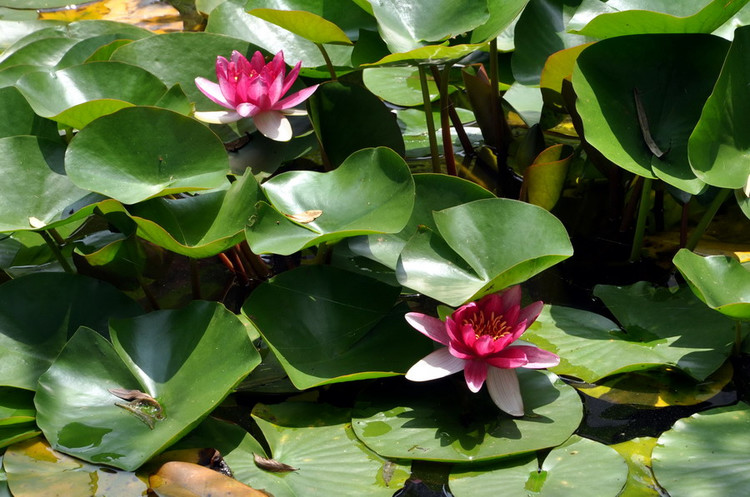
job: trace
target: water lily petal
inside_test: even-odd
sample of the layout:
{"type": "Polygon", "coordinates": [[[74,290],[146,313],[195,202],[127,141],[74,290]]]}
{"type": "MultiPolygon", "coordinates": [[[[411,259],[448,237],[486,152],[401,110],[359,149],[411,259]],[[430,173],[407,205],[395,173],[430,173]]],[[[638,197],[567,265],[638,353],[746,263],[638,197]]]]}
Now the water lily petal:
{"type": "Polygon", "coordinates": [[[283,87],[282,94],[287,93],[297,78],[301,67],[301,60],[294,67],[287,75],[284,81],[284,85],[283,87]]]}
{"type": "Polygon", "coordinates": [[[199,120],[207,123],[216,124],[223,124],[235,122],[243,118],[235,111],[213,111],[209,112],[195,112],[194,117],[199,120]]]}
{"type": "Polygon", "coordinates": [[[502,298],[503,302],[503,311],[507,310],[514,306],[520,306],[521,302],[522,293],[520,285],[516,285],[507,289],[500,294],[502,298]]]}
{"type": "Polygon", "coordinates": [[[528,328],[537,318],[543,309],[544,305],[542,301],[537,301],[530,304],[522,309],[518,318],[519,321],[526,320],[526,327],[528,328]]]}
{"type": "Polygon", "coordinates": [[[277,141],[289,141],[293,136],[291,125],[288,120],[281,112],[273,111],[266,111],[253,116],[253,120],[257,128],[262,134],[271,139],[277,141]]]}
{"type": "Polygon", "coordinates": [[[481,299],[478,303],[478,307],[482,309],[486,314],[490,314],[494,313],[497,315],[503,314],[503,300],[500,294],[495,293],[486,296],[481,299]]]}
{"type": "Polygon", "coordinates": [[[315,91],[319,85],[316,84],[310,87],[305,88],[297,92],[290,95],[285,98],[280,100],[273,105],[273,110],[280,110],[290,108],[295,106],[303,102],[309,98],[315,91]]]}
{"type": "Polygon", "coordinates": [[[534,346],[520,345],[513,345],[505,349],[509,351],[518,349],[522,349],[529,363],[521,367],[532,369],[537,369],[557,366],[561,360],[556,354],[534,346]]]}
{"type": "Polygon", "coordinates": [[[422,313],[410,312],[405,315],[406,322],[415,329],[429,338],[444,345],[448,345],[449,339],[445,323],[439,319],[422,313]]]}
{"type": "Polygon", "coordinates": [[[500,351],[490,356],[483,358],[487,363],[497,368],[504,368],[509,369],[526,366],[529,362],[525,350],[520,347],[515,347],[511,346],[500,351]]]}
{"type": "Polygon", "coordinates": [[[490,367],[487,374],[487,381],[488,391],[494,403],[503,411],[513,416],[524,416],[523,400],[520,392],[520,388],[516,372],[512,369],[501,369],[490,367]]]}
{"type": "Polygon", "coordinates": [[[239,115],[243,117],[253,117],[261,112],[261,109],[251,103],[244,102],[238,105],[236,110],[239,115]]]}
{"type": "Polygon", "coordinates": [[[478,360],[469,360],[464,362],[464,375],[468,387],[473,393],[477,393],[481,388],[487,377],[488,368],[486,363],[478,360]]]}
{"type": "Polygon", "coordinates": [[[195,79],[195,83],[199,90],[211,100],[218,104],[228,108],[234,109],[234,106],[226,98],[222,92],[219,84],[212,82],[205,78],[197,77],[195,79]]]}
{"type": "Polygon", "coordinates": [[[256,51],[250,60],[250,64],[253,70],[258,74],[262,71],[265,66],[265,59],[263,55],[260,51],[256,51]]]}
{"type": "Polygon", "coordinates": [[[463,369],[465,362],[451,355],[447,348],[440,348],[425,357],[412,366],[406,373],[406,378],[411,381],[427,381],[444,377],[459,371],[463,369]]]}
{"type": "Polygon", "coordinates": [[[287,116],[303,116],[308,115],[307,111],[304,109],[297,109],[291,108],[293,109],[286,109],[280,110],[281,113],[287,116]]]}

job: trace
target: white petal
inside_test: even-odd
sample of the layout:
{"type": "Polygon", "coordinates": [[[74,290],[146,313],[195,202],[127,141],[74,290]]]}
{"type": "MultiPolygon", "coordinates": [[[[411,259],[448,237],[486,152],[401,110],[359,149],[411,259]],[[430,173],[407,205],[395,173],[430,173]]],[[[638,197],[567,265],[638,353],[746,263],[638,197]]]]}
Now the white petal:
{"type": "Polygon", "coordinates": [[[301,116],[308,115],[307,111],[304,109],[298,109],[293,108],[289,109],[286,109],[279,111],[283,114],[289,116],[301,116]]]}
{"type": "Polygon", "coordinates": [[[443,347],[431,353],[412,366],[406,374],[406,378],[411,381],[427,381],[444,377],[454,373],[460,371],[464,368],[464,360],[452,356],[447,348],[443,347]]]}
{"type": "Polygon", "coordinates": [[[750,198],[750,175],[748,175],[748,179],[746,184],[744,188],[744,192],[745,196],[750,198]]]}
{"type": "Polygon", "coordinates": [[[276,141],[289,141],[293,136],[291,125],[284,115],[280,112],[276,111],[263,112],[253,116],[253,121],[260,132],[267,137],[276,141]]]}
{"type": "Polygon", "coordinates": [[[213,111],[209,112],[195,112],[194,117],[201,121],[212,124],[224,124],[238,121],[243,118],[236,112],[234,111],[213,111]]]}
{"type": "Polygon", "coordinates": [[[513,369],[505,369],[489,367],[488,376],[486,381],[489,393],[494,403],[503,411],[513,416],[524,416],[524,410],[523,403],[516,371],[513,369]]]}

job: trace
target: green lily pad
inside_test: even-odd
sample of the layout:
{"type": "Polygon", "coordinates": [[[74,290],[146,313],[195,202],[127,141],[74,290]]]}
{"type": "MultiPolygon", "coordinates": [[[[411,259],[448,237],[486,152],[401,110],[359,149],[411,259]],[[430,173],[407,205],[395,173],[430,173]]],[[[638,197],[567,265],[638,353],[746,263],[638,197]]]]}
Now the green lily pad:
{"type": "Polygon", "coordinates": [[[463,44],[450,46],[446,45],[431,45],[423,46],[406,51],[388,55],[375,62],[364,65],[369,66],[378,66],[393,65],[402,66],[406,64],[413,65],[422,63],[427,64],[435,64],[458,60],[474,52],[485,45],[483,42],[478,44],[463,44]]]}
{"type": "Polygon", "coordinates": [[[63,162],[64,146],[58,142],[32,136],[12,136],[0,139],[0,154],[3,158],[0,168],[0,174],[4,179],[0,188],[0,232],[36,229],[47,226],[54,226],[57,222],[62,221],[75,210],[74,205],[90,193],[76,186],[66,174],[63,162]]]}
{"type": "MultiPolygon", "coordinates": [[[[277,25],[250,14],[245,9],[266,8],[280,10],[294,10],[311,12],[340,27],[350,39],[354,38],[359,28],[374,25],[374,20],[358,7],[351,2],[342,3],[329,0],[252,0],[230,0],[222,3],[211,11],[206,29],[207,32],[227,35],[246,41],[271,53],[284,52],[285,59],[291,63],[302,61],[303,68],[301,74],[314,77],[331,77],[326,68],[320,71],[308,69],[325,66],[326,62],[319,48],[312,42],[277,25]]],[[[325,48],[335,68],[352,68],[352,47],[344,45],[330,45],[325,48]]]]}
{"type": "Polygon", "coordinates": [[[371,449],[385,457],[451,462],[481,461],[500,458],[555,446],[564,442],[578,426],[582,417],[582,408],[577,393],[550,372],[517,368],[526,413],[524,417],[514,418],[499,411],[484,390],[477,394],[470,393],[462,377],[457,376],[427,383],[408,383],[377,387],[363,393],[355,406],[352,423],[356,435],[371,449]]]}
{"type": "Polygon", "coordinates": [[[382,0],[375,2],[371,2],[373,13],[378,23],[378,29],[392,53],[404,52],[420,47],[426,42],[441,41],[467,32],[488,22],[490,18],[487,1],[467,3],[457,0],[414,0],[407,4],[396,0],[382,0]]]}
{"type": "Polygon", "coordinates": [[[333,167],[343,163],[349,156],[362,149],[370,147],[388,147],[402,157],[406,154],[403,139],[395,117],[380,99],[360,85],[329,82],[320,86],[309,100],[311,120],[327,157],[333,167]]]}
{"type": "Polygon", "coordinates": [[[576,106],[585,127],[587,141],[620,167],[640,176],[658,178],[679,189],[692,194],[699,194],[706,184],[694,174],[688,160],[688,139],[700,117],[701,110],[715,83],[728,46],[726,40],[708,35],[690,34],[665,34],[661,35],[637,35],[607,39],[590,46],[579,55],[573,77],[573,83],[578,98],[576,106]]]}
{"type": "Polygon", "coordinates": [[[120,212],[130,216],[138,226],[137,234],[142,238],[173,252],[196,258],[202,258],[214,256],[241,242],[244,238],[244,226],[255,210],[255,203],[263,197],[258,184],[250,173],[233,182],[229,189],[178,198],[158,198],[139,203],[127,208],[112,200],[100,203],[98,209],[105,214],[120,212]]]}
{"type": "Polygon", "coordinates": [[[196,102],[198,110],[212,110],[220,108],[217,104],[213,104],[196,86],[194,81],[196,77],[204,77],[212,81],[216,80],[215,64],[217,55],[229,57],[234,49],[246,55],[250,55],[257,50],[256,46],[232,37],[201,32],[175,32],[138,40],[118,48],[112,55],[112,60],[134,64],[157,76],[168,88],[178,83],[191,101],[196,102]]]}
{"type": "Polygon", "coordinates": [[[618,496],[627,478],[628,468],[624,459],[614,450],[603,444],[573,435],[562,445],[552,450],[545,458],[540,468],[536,457],[513,459],[497,463],[490,463],[479,466],[461,465],[454,467],[450,476],[450,488],[455,497],[464,497],[473,496],[480,497],[497,495],[497,489],[502,487],[505,495],[525,496],[533,492],[533,495],[556,497],[593,497],[618,496]]]}
{"type": "Polygon", "coordinates": [[[750,110],[747,101],[743,96],[742,88],[750,84],[750,75],[746,69],[750,63],[750,29],[743,27],[737,29],[721,72],[711,94],[705,104],[700,118],[689,140],[688,147],[690,163],[695,174],[702,180],[711,185],[727,188],[743,188],[750,180],[750,163],[747,158],[747,152],[750,147],[750,132],[748,132],[748,114],[750,110]]]}
{"type": "Polygon", "coordinates": [[[750,481],[750,477],[746,470],[750,457],[746,451],[750,432],[750,407],[743,402],[735,406],[709,410],[677,421],[672,429],[661,435],[653,452],[653,471],[660,485],[673,496],[698,497],[743,494],[750,481]]]}
{"type": "Polygon", "coordinates": [[[564,227],[556,217],[539,207],[513,200],[496,198],[479,200],[433,212],[436,230],[424,226],[409,240],[401,253],[397,268],[398,281],[404,286],[425,294],[452,306],[456,306],[465,302],[521,282],[572,255],[572,247],[564,227]]]}
{"type": "MultiPolygon", "coordinates": [[[[376,95],[393,104],[404,106],[415,106],[423,103],[422,92],[417,67],[375,67],[365,69],[362,73],[363,82],[368,89],[376,95]]],[[[427,81],[431,101],[439,98],[439,91],[431,75],[427,81]]]]}
{"type": "Polygon", "coordinates": [[[704,0],[688,0],[677,2],[666,0],[622,0],[603,2],[596,0],[583,0],[574,17],[569,24],[568,29],[573,32],[601,39],[634,34],[655,33],[712,33],[747,4],[747,0],[742,0],[728,3],[722,0],[715,0],[708,2],[704,0]]]}
{"type": "Polygon", "coordinates": [[[478,43],[490,41],[496,38],[505,30],[509,27],[527,5],[529,0],[487,0],[489,17],[485,23],[473,29],[471,33],[471,43],[478,43]]]}
{"type": "Polygon", "coordinates": [[[391,150],[385,148],[364,149],[353,154],[335,170],[325,173],[298,171],[283,173],[263,183],[263,190],[273,206],[261,202],[254,217],[250,220],[246,229],[247,241],[255,253],[273,253],[287,255],[323,242],[362,234],[399,232],[404,226],[410,215],[414,199],[414,182],[405,161],[391,150]]]}
{"type": "Polygon", "coordinates": [[[0,426],[5,426],[22,424],[34,422],[36,412],[33,402],[33,392],[17,388],[0,387],[0,426]]]}
{"type": "Polygon", "coordinates": [[[80,187],[106,195],[127,204],[139,202],[155,196],[216,188],[226,184],[226,175],[229,171],[228,159],[222,142],[206,127],[199,122],[169,110],[146,107],[129,107],[98,119],[79,132],[68,147],[65,158],[65,166],[70,179],[80,187]]]}
{"type": "Polygon", "coordinates": [[[0,378],[2,385],[32,390],[36,389],[37,379],[50,365],[69,338],[79,326],[88,326],[106,335],[108,319],[137,316],[143,311],[136,303],[107,283],[82,276],[59,273],[35,273],[9,281],[0,286],[0,378]],[[44,307],[44,312],[39,312],[40,305],[44,307]]]}
{"type": "Polygon", "coordinates": [[[131,105],[154,105],[167,90],[166,86],[155,76],[136,66],[117,62],[98,62],[74,66],[54,72],[38,72],[27,74],[19,80],[16,86],[25,96],[36,113],[40,116],[50,118],[70,127],[81,129],[96,118],[131,105]]]}
{"type": "Polygon", "coordinates": [[[341,29],[333,23],[316,14],[302,10],[279,10],[264,8],[253,8],[248,12],[251,14],[281,27],[316,44],[334,44],[353,45],[352,42],[341,29]]]}
{"type": "Polygon", "coordinates": [[[15,497],[43,497],[51,495],[105,495],[115,497],[126,497],[145,494],[148,485],[132,472],[118,471],[108,467],[93,465],[53,450],[46,441],[37,438],[19,443],[9,447],[5,454],[3,463],[7,474],[8,485],[15,497]]]}
{"type": "Polygon", "coordinates": [[[727,316],[737,319],[750,320],[750,271],[735,259],[724,256],[713,256],[703,257],[682,248],[675,256],[673,261],[688,283],[695,294],[699,298],[709,306],[727,316]]]}
{"type": "Polygon", "coordinates": [[[35,40],[28,44],[14,50],[15,47],[11,47],[0,59],[0,69],[17,65],[32,65],[41,68],[53,68],[62,58],[68,50],[76,44],[79,40],[63,37],[62,33],[56,36],[48,37],[35,40]]]}
{"type": "Polygon", "coordinates": [[[628,474],[628,479],[619,497],[662,497],[663,494],[658,490],[660,488],[653,475],[651,457],[653,448],[656,444],[658,439],[651,437],[640,437],[609,446],[614,449],[626,460],[629,469],[628,474]]]}
{"type": "Polygon", "coordinates": [[[287,403],[270,406],[259,405],[253,413],[270,446],[271,454],[267,454],[258,442],[241,428],[209,417],[174,448],[193,448],[214,447],[219,450],[239,481],[278,497],[304,497],[313,492],[320,492],[330,497],[348,496],[353,494],[391,496],[409,476],[409,467],[393,461],[383,460],[365,448],[351,432],[349,411],[320,404],[287,403]],[[263,470],[254,463],[254,454],[275,459],[299,470],[291,472],[279,473],[263,470]]]}
{"type": "Polygon", "coordinates": [[[53,122],[37,116],[22,95],[15,87],[4,87],[0,89],[0,108],[5,109],[5,115],[4,119],[0,120],[0,138],[21,135],[29,135],[42,136],[49,139],[59,138],[57,129],[53,122]]]}
{"type": "Polygon", "coordinates": [[[0,450],[16,443],[36,437],[42,433],[34,424],[21,424],[19,425],[0,426],[0,450]]]}
{"type": "Polygon", "coordinates": [[[415,203],[409,220],[405,227],[399,233],[362,236],[349,239],[348,244],[351,250],[358,255],[374,260],[394,270],[397,266],[399,256],[409,240],[418,230],[418,226],[427,226],[433,229],[437,229],[433,217],[433,212],[456,206],[480,199],[494,198],[494,194],[474,183],[457,177],[441,174],[414,174],[415,190],[415,203]]]}
{"type": "Polygon", "coordinates": [[[133,470],[174,442],[199,423],[261,360],[250,340],[244,325],[236,316],[217,303],[194,301],[183,309],[153,312],[130,320],[113,320],[110,325],[111,344],[92,330],[82,327],[74,334],[53,364],[40,378],[36,398],[37,422],[54,449],[94,463],[108,464],[122,469],[133,470]],[[125,398],[112,392],[113,389],[137,390],[148,396],[150,400],[125,398]]]}
{"type": "Polygon", "coordinates": [[[525,339],[560,356],[560,365],[550,369],[558,374],[572,375],[590,383],[612,374],[649,368],[661,365],[677,367],[701,382],[721,366],[729,355],[733,346],[735,330],[733,321],[707,308],[685,288],[675,293],[642,282],[628,287],[596,286],[595,293],[621,322],[623,329],[605,317],[590,312],[558,306],[546,306],[537,320],[524,335],[525,339]]]}
{"type": "Polygon", "coordinates": [[[413,364],[432,350],[431,342],[418,334],[413,333],[403,317],[407,310],[404,306],[393,307],[400,289],[370,278],[331,267],[316,266],[300,268],[280,274],[257,288],[243,306],[243,313],[250,316],[296,387],[302,389],[330,383],[403,374],[413,364]],[[277,319],[280,314],[287,316],[284,320],[277,319]],[[381,354],[386,348],[390,353],[381,354]]]}
{"type": "Polygon", "coordinates": [[[513,76],[518,83],[534,86],[539,84],[542,71],[549,56],[562,50],[571,48],[592,41],[588,38],[567,32],[566,26],[576,12],[579,3],[560,0],[530,0],[516,23],[514,31],[515,50],[511,62],[513,76]]]}

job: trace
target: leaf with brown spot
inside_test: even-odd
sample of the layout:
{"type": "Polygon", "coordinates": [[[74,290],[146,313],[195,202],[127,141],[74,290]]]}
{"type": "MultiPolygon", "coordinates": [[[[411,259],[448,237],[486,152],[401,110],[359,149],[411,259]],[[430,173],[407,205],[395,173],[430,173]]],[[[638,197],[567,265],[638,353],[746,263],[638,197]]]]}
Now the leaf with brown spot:
{"type": "Polygon", "coordinates": [[[284,215],[293,221],[298,223],[305,224],[309,223],[313,221],[322,215],[323,211],[321,210],[308,210],[301,213],[295,214],[286,214],[284,215]]]}
{"type": "Polygon", "coordinates": [[[213,497],[272,497],[270,494],[250,487],[234,479],[205,467],[191,463],[175,461],[165,463],[156,473],[149,477],[150,490],[154,492],[158,497],[199,497],[209,495],[213,497]]]}

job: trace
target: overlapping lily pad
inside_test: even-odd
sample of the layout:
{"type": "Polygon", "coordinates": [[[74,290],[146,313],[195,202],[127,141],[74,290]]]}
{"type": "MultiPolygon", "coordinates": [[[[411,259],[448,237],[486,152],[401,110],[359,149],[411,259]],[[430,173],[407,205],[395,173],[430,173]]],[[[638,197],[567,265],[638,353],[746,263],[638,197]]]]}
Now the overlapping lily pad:
{"type": "Polygon", "coordinates": [[[591,312],[556,306],[547,306],[534,325],[524,334],[524,338],[547,350],[554,352],[561,357],[560,365],[551,369],[559,374],[572,375],[590,383],[617,372],[633,371],[662,365],[678,367],[698,381],[702,381],[721,366],[730,354],[735,336],[734,322],[707,308],[686,287],[674,293],[664,288],[655,288],[643,282],[627,287],[599,286],[594,290],[621,323],[622,329],[608,319],[591,312]]]}
{"type": "Polygon", "coordinates": [[[713,256],[703,257],[683,248],[675,256],[673,261],[696,295],[711,308],[716,310],[727,316],[737,319],[750,320],[750,271],[735,259],[724,256],[713,256]]]}
{"type": "Polygon", "coordinates": [[[53,122],[39,117],[34,112],[25,99],[16,88],[10,87],[4,87],[0,89],[0,108],[5,109],[5,118],[0,121],[0,138],[21,135],[28,135],[43,136],[47,138],[53,139],[58,137],[57,129],[53,122]]]}
{"type": "Polygon", "coordinates": [[[388,148],[364,149],[353,154],[336,170],[325,173],[298,171],[281,174],[263,183],[263,190],[273,206],[263,202],[259,204],[256,214],[248,223],[245,237],[255,253],[291,254],[305,248],[325,242],[363,234],[399,232],[404,226],[410,215],[414,199],[414,183],[410,172],[403,159],[388,148]]]}
{"type": "Polygon", "coordinates": [[[166,93],[167,88],[157,77],[136,66],[117,62],[99,62],[79,65],[53,72],[37,72],[25,75],[16,85],[25,96],[36,113],[41,116],[53,119],[65,125],[80,129],[98,117],[132,105],[153,105],[166,93]]]}
{"type": "Polygon", "coordinates": [[[36,273],[12,280],[0,286],[0,381],[4,385],[35,391],[38,377],[49,367],[68,339],[81,326],[88,326],[106,335],[109,318],[123,318],[138,315],[143,311],[136,303],[107,283],[82,276],[59,273],[36,273]],[[39,312],[40,306],[44,306],[44,312],[39,312]]]}
{"type": "Polygon", "coordinates": [[[706,184],[694,175],[688,160],[688,139],[700,117],[702,108],[712,90],[728,47],[726,40],[708,35],[688,34],[666,34],[662,35],[637,35],[607,39],[586,48],[578,57],[573,82],[577,97],[576,107],[583,121],[587,140],[610,160],[626,170],[641,176],[660,179],[681,190],[694,194],[700,193],[706,184]]]}
{"type": "Polygon", "coordinates": [[[397,268],[397,276],[402,285],[428,295],[449,305],[456,306],[485,294],[494,292],[523,281],[572,255],[572,247],[564,227],[558,219],[542,208],[513,200],[496,198],[479,200],[433,212],[436,231],[424,226],[408,241],[400,255],[397,268]]]}
{"type": "Polygon", "coordinates": [[[673,496],[700,497],[712,495],[734,495],[743,493],[750,482],[746,469],[750,460],[746,448],[750,440],[750,409],[747,404],[741,403],[735,406],[709,410],[677,421],[672,429],[662,434],[653,452],[653,469],[659,484],[673,496]]]}
{"type": "Polygon", "coordinates": [[[545,458],[540,467],[536,457],[515,458],[479,466],[459,465],[451,472],[450,482],[451,490],[455,497],[480,497],[497,495],[497,489],[501,488],[509,495],[528,495],[527,492],[534,495],[554,497],[613,497],[618,496],[627,478],[628,468],[625,460],[612,449],[600,443],[579,437],[574,435],[562,445],[552,450],[545,458]]]}
{"type": "Polygon", "coordinates": [[[65,168],[70,178],[77,186],[106,195],[127,204],[139,202],[149,198],[166,194],[217,188],[227,183],[226,175],[229,171],[228,159],[223,145],[216,135],[199,122],[169,110],[147,107],[128,107],[98,119],[79,132],[69,146],[65,156],[65,168]]]}
{"type": "Polygon", "coordinates": [[[122,212],[130,216],[138,226],[137,232],[139,236],[170,251],[196,258],[210,257],[226,250],[244,239],[244,226],[255,209],[255,203],[263,197],[258,184],[251,174],[247,173],[232,184],[229,189],[178,198],[158,198],[136,204],[127,208],[112,200],[99,203],[99,210],[104,214],[122,212]]]}
{"type": "Polygon", "coordinates": [[[298,269],[280,274],[254,291],[243,307],[243,312],[254,321],[296,387],[302,389],[329,383],[402,374],[414,363],[431,350],[431,342],[410,328],[402,316],[408,311],[403,305],[393,308],[399,289],[370,278],[330,267],[303,267],[298,269]]]}
{"type": "Polygon", "coordinates": [[[3,462],[7,475],[9,487],[15,497],[43,497],[51,495],[105,495],[114,497],[140,495],[146,492],[147,485],[132,472],[117,471],[111,468],[90,464],[53,450],[46,441],[38,438],[13,445],[5,453],[3,462]]]}
{"type": "Polygon", "coordinates": [[[356,404],[352,422],[355,433],[368,447],[384,457],[454,462],[485,461],[555,446],[564,442],[578,426],[583,415],[579,397],[573,388],[566,385],[553,374],[544,371],[517,369],[526,415],[519,418],[514,418],[499,411],[484,390],[475,395],[469,392],[462,377],[458,376],[427,383],[399,383],[377,387],[363,393],[356,404]]]}
{"type": "Polygon", "coordinates": [[[196,425],[260,362],[260,357],[250,341],[243,322],[219,304],[197,301],[180,310],[154,312],[134,319],[113,321],[110,326],[113,345],[89,328],[79,328],[49,369],[39,378],[39,389],[35,398],[38,424],[54,448],[87,461],[133,470],[178,439],[196,425]],[[133,398],[127,392],[138,391],[142,396],[133,398]]]}

